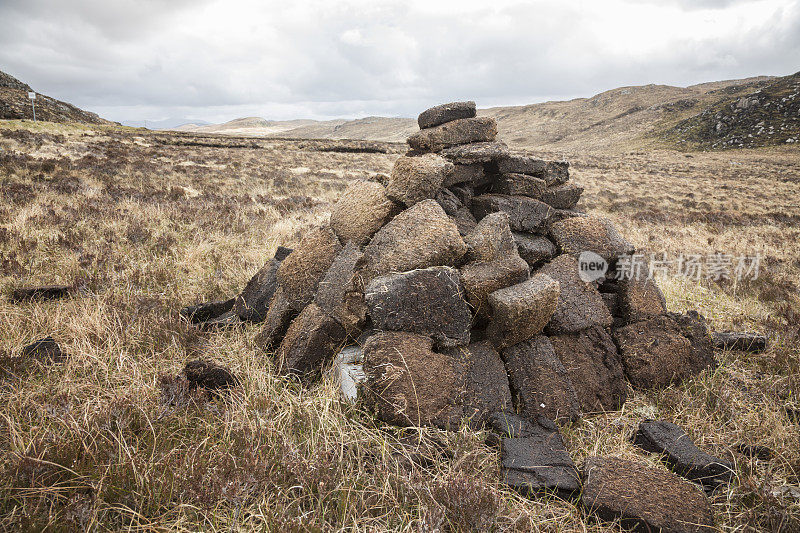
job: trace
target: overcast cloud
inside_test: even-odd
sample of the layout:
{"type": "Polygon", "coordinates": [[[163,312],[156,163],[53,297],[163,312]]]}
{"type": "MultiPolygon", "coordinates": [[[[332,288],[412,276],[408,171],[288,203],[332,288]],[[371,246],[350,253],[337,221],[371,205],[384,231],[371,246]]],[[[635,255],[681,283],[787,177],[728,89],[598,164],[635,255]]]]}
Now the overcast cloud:
{"type": "Polygon", "coordinates": [[[373,1],[141,0],[0,0],[0,68],[30,84],[34,89],[118,121],[182,117],[218,122],[241,116],[260,116],[271,119],[352,117],[370,115],[413,116],[429,105],[459,99],[473,99],[482,107],[588,96],[617,86],[656,83],[682,85],[765,74],[784,75],[800,70],[800,0],[629,0],[489,2],[419,0],[373,1]]]}

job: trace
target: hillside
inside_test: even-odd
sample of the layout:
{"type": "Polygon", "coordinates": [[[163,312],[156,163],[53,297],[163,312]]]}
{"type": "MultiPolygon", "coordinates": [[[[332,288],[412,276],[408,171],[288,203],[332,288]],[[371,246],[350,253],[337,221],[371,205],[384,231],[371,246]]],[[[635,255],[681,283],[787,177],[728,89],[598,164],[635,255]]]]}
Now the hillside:
{"type": "MultiPolygon", "coordinates": [[[[0,71],[0,119],[9,119],[13,120],[26,119],[33,119],[33,112],[28,92],[33,91],[31,87],[10,75],[0,71]]],[[[94,124],[112,124],[94,113],[88,112],[72,105],[38,93],[36,99],[36,116],[37,120],[53,122],[74,122],[94,124]]]]}
{"type": "MultiPolygon", "coordinates": [[[[610,90],[591,97],[519,106],[497,107],[479,110],[479,115],[494,117],[497,121],[500,136],[512,147],[567,151],[598,151],[635,149],[654,144],[675,146],[676,136],[668,133],[679,124],[689,124],[693,117],[705,116],[720,107],[730,106],[745,97],[752,99],[755,92],[763,89],[758,98],[767,109],[784,109],[789,114],[792,108],[776,101],[791,94],[791,78],[762,77],[712,82],[685,87],[653,85],[622,87],[610,90]],[[781,87],[786,86],[786,90],[766,91],[771,86],[781,87]],[[777,104],[768,104],[774,98],[777,104]]],[[[269,121],[255,118],[239,119],[220,125],[180,128],[185,131],[190,131],[238,135],[295,138],[352,139],[399,142],[418,129],[414,118],[368,117],[356,120],[308,121],[298,127],[295,121],[269,121]]],[[[774,136],[766,139],[765,143],[786,142],[774,136]]]]}
{"type": "Polygon", "coordinates": [[[674,127],[665,132],[664,137],[679,146],[706,148],[754,147],[779,144],[790,144],[800,142],[800,72],[790,76],[780,78],[769,84],[746,94],[723,97],[719,102],[698,114],[682,121],[674,127]]]}

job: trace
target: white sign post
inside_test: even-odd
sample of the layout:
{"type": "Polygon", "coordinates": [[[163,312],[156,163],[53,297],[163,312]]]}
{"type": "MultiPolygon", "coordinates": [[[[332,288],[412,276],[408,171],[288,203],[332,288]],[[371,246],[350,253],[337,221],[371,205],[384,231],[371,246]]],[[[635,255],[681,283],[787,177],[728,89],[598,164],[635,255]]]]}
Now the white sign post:
{"type": "Polygon", "coordinates": [[[35,105],[36,93],[34,92],[28,92],[28,95],[31,101],[32,106],[33,110],[33,116],[34,122],[36,122],[35,105]]]}

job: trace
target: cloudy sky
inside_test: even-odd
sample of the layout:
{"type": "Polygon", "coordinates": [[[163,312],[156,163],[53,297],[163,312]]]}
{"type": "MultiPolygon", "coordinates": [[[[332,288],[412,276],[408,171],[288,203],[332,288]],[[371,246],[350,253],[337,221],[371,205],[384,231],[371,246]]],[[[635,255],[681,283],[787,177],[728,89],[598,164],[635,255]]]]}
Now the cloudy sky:
{"type": "Polygon", "coordinates": [[[113,120],[184,118],[219,122],[242,116],[260,116],[273,119],[354,117],[370,115],[414,116],[427,106],[447,101],[473,98],[480,107],[529,103],[591,95],[613,87],[654,83],[681,85],[766,74],[783,76],[800,70],[800,0],[540,0],[536,1],[338,0],[307,1],[221,0],[0,0],[0,69],[30,84],[37,91],[75,104],[113,120]]]}

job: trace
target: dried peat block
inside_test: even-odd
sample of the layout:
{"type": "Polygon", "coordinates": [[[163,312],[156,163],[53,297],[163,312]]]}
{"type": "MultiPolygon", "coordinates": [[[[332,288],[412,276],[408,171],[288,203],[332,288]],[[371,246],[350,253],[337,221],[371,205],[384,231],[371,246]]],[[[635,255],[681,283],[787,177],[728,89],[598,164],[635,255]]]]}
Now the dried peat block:
{"type": "Polygon", "coordinates": [[[613,319],[600,294],[594,286],[580,279],[578,262],[575,257],[568,255],[560,255],[537,270],[536,273],[546,275],[557,281],[560,286],[560,293],[557,306],[547,327],[548,334],[574,333],[596,325],[607,327],[613,324],[613,319]]]}
{"type": "Polygon", "coordinates": [[[470,233],[477,226],[477,222],[475,218],[467,207],[462,207],[457,210],[455,214],[451,217],[457,228],[460,235],[464,236],[470,233]]]}
{"type": "Polygon", "coordinates": [[[460,272],[467,300],[472,307],[479,321],[485,321],[491,314],[491,308],[488,301],[489,295],[497,290],[523,282],[529,278],[528,264],[518,256],[511,255],[507,257],[488,262],[477,262],[468,264],[461,267],[460,272]]]}
{"type": "Polygon", "coordinates": [[[487,163],[499,160],[508,155],[508,148],[505,143],[498,141],[492,142],[475,142],[468,144],[463,144],[443,149],[440,153],[441,155],[454,163],[464,165],[470,165],[487,163]]]}
{"type": "Polygon", "coordinates": [[[555,209],[572,209],[578,202],[585,189],[581,186],[570,182],[545,188],[540,195],[540,199],[555,209]]]}
{"type": "Polygon", "coordinates": [[[608,219],[591,216],[576,216],[553,222],[550,229],[550,234],[562,253],[567,254],[578,255],[586,251],[594,252],[610,262],[623,255],[629,255],[635,252],[633,245],[623,238],[608,219]]]}
{"type": "Polygon", "coordinates": [[[330,227],[319,227],[310,230],[302,239],[298,245],[282,262],[277,272],[278,283],[291,308],[298,312],[302,311],[305,306],[313,300],[318,284],[330,267],[334,260],[341,250],[342,246],[337,236],[330,227]]]}
{"type": "Polygon", "coordinates": [[[507,375],[504,363],[500,355],[488,341],[479,341],[465,346],[449,349],[444,352],[455,359],[463,361],[466,365],[464,392],[462,400],[463,408],[463,417],[470,420],[471,424],[476,427],[480,427],[488,422],[491,413],[499,411],[508,411],[513,409],[513,403],[507,375]]]}
{"type": "Polygon", "coordinates": [[[465,207],[471,206],[472,200],[474,196],[474,188],[472,185],[465,183],[461,183],[449,187],[448,190],[454,194],[465,207]]]}
{"type": "Polygon", "coordinates": [[[268,307],[277,287],[277,271],[281,263],[293,250],[282,246],[278,246],[274,256],[250,279],[243,290],[235,299],[231,312],[238,316],[243,321],[258,323],[265,319],[268,307]]]}
{"type": "Polygon", "coordinates": [[[694,376],[707,368],[716,369],[713,339],[710,334],[704,317],[695,310],[689,310],[684,314],[669,312],[665,315],[676,323],[682,335],[688,339],[692,347],[693,355],[687,370],[694,376]]]}
{"type": "Polygon", "coordinates": [[[480,142],[490,142],[495,140],[497,133],[497,127],[494,119],[487,117],[474,117],[454,120],[434,127],[423,129],[407,138],[407,142],[412,149],[425,152],[427,151],[438,152],[446,148],[457,145],[480,142]]]}
{"type": "Polygon", "coordinates": [[[469,344],[472,316],[467,303],[462,296],[463,292],[457,269],[441,266],[375,277],[365,289],[365,299],[374,327],[381,330],[406,331],[431,337],[439,347],[450,347],[469,344]]]}
{"type": "Polygon", "coordinates": [[[556,185],[564,183],[569,180],[569,163],[564,161],[547,161],[529,155],[514,153],[509,153],[504,157],[497,160],[498,168],[501,173],[506,174],[514,173],[530,175],[544,179],[548,185],[556,185]]]}
{"type": "Polygon", "coordinates": [[[551,259],[556,255],[557,251],[556,247],[546,236],[521,232],[512,232],[519,256],[528,263],[529,267],[533,268],[539,265],[543,262],[551,259]]]}
{"type": "Polygon", "coordinates": [[[543,335],[537,335],[527,340],[503,349],[501,353],[506,365],[510,385],[515,397],[516,409],[521,416],[534,421],[540,415],[552,420],[567,422],[578,418],[580,411],[578,400],[573,385],[565,368],[557,356],[549,339],[543,335]]]}
{"type": "Polygon", "coordinates": [[[545,180],[536,177],[523,174],[509,173],[511,174],[502,174],[492,187],[493,192],[497,194],[525,196],[536,199],[541,199],[547,187],[545,180]]]}
{"type": "Polygon", "coordinates": [[[618,312],[627,324],[651,319],[666,314],[666,299],[645,264],[637,276],[623,276],[623,279],[616,280],[611,284],[607,283],[617,295],[618,312]]]}
{"type": "Polygon", "coordinates": [[[361,388],[365,405],[373,411],[379,419],[391,424],[403,426],[420,426],[431,425],[444,428],[457,427],[463,416],[461,403],[464,392],[465,364],[451,355],[432,351],[433,341],[429,337],[407,332],[379,332],[369,337],[364,346],[364,370],[366,379],[361,388]]]}
{"type": "Polygon", "coordinates": [[[401,208],[387,196],[385,187],[378,182],[358,180],[351,183],[341,195],[331,211],[330,226],[342,242],[352,241],[360,246],[364,246],[379,229],[400,212],[401,208]]]}
{"type": "Polygon", "coordinates": [[[552,208],[546,204],[535,199],[523,196],[512,196],[496,194],[485,194],[473,198],[472,205],[472,211],[478,221],[492,213],[500,211],[508,213],[511,230],[535,233],[542,233],[547,231],[547,224],[553,212],[552,208]]]}
{"type": "Polygon", "coordinates": [[[667,471],[652,467],[643,462],[614,458],[589,457],[585,462],[582,498],[582,506],[589,512],[609,521],[619,519],[623,528],[634,528],[641,531],[650,531],[698,533],[710,533],[714,530],[713,514],[708,499],[699,487],[667,471]]]}
{"type": "Polygon", "coordinates": [[[349,241],[334,260],[331,266],[319,284],[315,298],[315,303],[342,326],[346,331],[348,335],[354,336],[358,334],[366,319],[366,306],[364,302],[364,294],[360,279],[355,270],[355,265],[364,255],[353,241],[349,241]]]}
{"type": "Polygon", "coordinates": [[[48,286],[30,287],[22,287],[13,290],[9,298],[11,302],[18,303],[29,301],[43,301],[61,299],[69,296],[76,292],[76,287],[72,286],[53,285],[48,286]]]}
{"type": "Polygon", "coordinates": [[[682,428],[670,422],[655,420],[645,420],[640,423],[633,439],[634,444],[647,451],[662,455],[666,463],[679,475],[701,483],[705,486],[713,488],[730,481],[734,475],[733,466],[730,462],[714,457],[700,450],[682,428]]]}
{"type": "Polygon", "coordinates": [[[501,438],[501,471],[504,482],[522,494],[528,496],[544,493],[550,493],[563,498],[574,497],[580,490],[580,478],[576,467],[567,451],[557,427],[553,422],[544,417],[538,417],[534,423],[513,415],[500,414],[502,424],[522,435],[501,438]]]}
{"type": "Polygon", "coordinates": [[[450,190],[446,188],[442,188],[436,195],[435,200],[442,208],[448,216],[454,217],[460,208],[465,207],[459,198],[459,197],[450,190]]]}
{"type": "Polygon", "coordinates": [[[532,337],[541,332],[550,319],[554,312],[559,298],[559,283],[546,275],[538,274],[521,283],[494,291],[488,296],[488,302],[491,308],[491,320],[487,329],[487,338],[499,349],[516,344],[532,337]]]}
{"type": "Polygon", "coordinates": [[[200,324],[217,318],[225,314],[230,312],[233,308],[236,302],[236,298],[231,298],[227,300],[207,302],[185,307],[180,310],[180,316],[192,324],[200,324]]]}
{"type": "Polygon", "coordinates": [[[68,358],[68,354],[62,350],[62,349],[52,336],[47,336],[23,347],[19,358],[24,361],[33,360],[43,364],[52,363],[59,363],[63,362],[68,358]]]}
{"type": "Polygon", "coordinates": [[[423,200],[434,198],[442,187],[445,180],[454,170],[453,164],[436,154],[425,154],[413,157],[402,156],[395,162],[386,192],[391,199],[404,204],[409,207],[423,200]]]}
{"type": "Polygon", "coordinates": [[[611,336],[601,326],[595,326],[577,333],[560,335],[549,337],[555,353],[562,363],[573,385],[582,413],[588,413],[612,411],[620,408],[626,400],[628,388],[619,354],[611,336]]]}
{"type": "Polygon", "coordinates": [[[467,253],[465,257],[468,262],[489,262],[517,254],[517,247],[509,225],[509,217],[507,213],[500,212],[487,215],[479,222],[473,231],[463,239],[467,247],[467,253]]]}
{"type": "Polygon", "coordinates": [[[319,376],[323,365],[334,357],[344,343],[347,335],[343,327],[314,303],[311,303],[293,320],[276,352],[278,373],[285,376],[295,375],[307,380],[312,380],[319,376]]]}
{"type": "Polygon", "coordinates": [[[472,118],[476,116],[476,105],[474,101],[464,101],[462,102],[455,102],[438,105],[422,112],[418,117],[418,124],[421,129],[434,127],[458,119],[472,118]]]}
{"type": "Polygon", "coordinates": [[[239,381],[231,372],[228,368],[219,365],[215,362],[201,359],[197,359],[186,363],[182,372],[188,383],[190,390],[200,388],[205,390],[213,394],[224,392],[238,385],[239,381]]]}
{"type": "Polygon", "coordinates": [[[719,350],[730,350],[743,351],[753,353],[759,353],[765,351],[767,347],[767,337],[763,335],[753,332],[716,332],[712,334],[714,347],[719,350]]]}
{"type": "Polygon", "coordinates": [[[692,344],[688,338],[683,335],[681,326],[670,316],[661,316],[651,320],[634,323],[615,330],[613,335],[619,350],[626,375],[634,387],[641,389],[660,388],[693,376],[708,366],[713,366],[713,354],[710,359],[704,350],[692,344]]]}
{"type": "Polygon", "coordinates": [[[483,183],[486,179],[483,163],[477,163],[473,164],[455,164],[451,173],[446,176],[442,186],[449,187],[458,184],[467,184],[471,185],[483,183]]]}
{"type": "Polygon", "coordinates": [[[379,275],[395,272],[401,272],[433,266],[454,266],[466,252],[466,247],[456,225],[434,200],[424,200],[399,214],[374,235],[372,240],[364,250],[364,255],[357,265],[366,284],[379,275]]]}
{"type": "Polygon", "coordinates": [[[268,350],[279,344],[292,321],[299,313],[290,304],[289,300],[285,295],[284,290],[279,284],[267,309],[267,313],[261,330],[256,336],[254,340],[256,345],[263,350],[268,350]]]}

